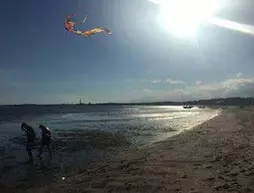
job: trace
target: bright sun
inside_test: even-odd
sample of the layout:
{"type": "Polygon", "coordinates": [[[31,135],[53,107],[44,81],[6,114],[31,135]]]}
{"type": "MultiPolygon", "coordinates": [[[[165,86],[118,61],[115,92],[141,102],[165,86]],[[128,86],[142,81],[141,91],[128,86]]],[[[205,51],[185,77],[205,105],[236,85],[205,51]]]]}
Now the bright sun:
{"type": "Polygon", "coordinates": [[[195,37],[198,28],[200,24],[209,20],[219,9],[219,5],[218,0],[165,0],[160,2],[160,11],[159,22],[173,35],[180,37],[195,37]]]}

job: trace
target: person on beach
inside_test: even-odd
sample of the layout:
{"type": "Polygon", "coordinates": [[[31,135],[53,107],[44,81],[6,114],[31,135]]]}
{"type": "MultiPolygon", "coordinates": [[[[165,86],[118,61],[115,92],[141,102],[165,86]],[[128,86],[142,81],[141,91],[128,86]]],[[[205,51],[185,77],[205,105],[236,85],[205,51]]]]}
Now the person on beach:
{"type": "Polygon", "coordinates": [[[32,127],[23,122],[21,125],[21,129],[26,133],[27,139],[26,145],[26,149],[28,153],[29,159],[28,163],[33,163],[33,159],[32,148],[34,145],[35,140],[36,136],[34,131],[32,127]]]}
{"type": "Polygon", "coordinates": [[[41,139],[41,143],[38,156],[36,157],[40,157],[38,158],[42,159],[41,155],[44,147],[47,146],[48,151],[50,155],[50,161],[52,158],[52,154],[51,139],[51,132],[48,127],[46,127],[42,125],[39,126],[39,127],[41,130],[42,137],[41,139]]]}

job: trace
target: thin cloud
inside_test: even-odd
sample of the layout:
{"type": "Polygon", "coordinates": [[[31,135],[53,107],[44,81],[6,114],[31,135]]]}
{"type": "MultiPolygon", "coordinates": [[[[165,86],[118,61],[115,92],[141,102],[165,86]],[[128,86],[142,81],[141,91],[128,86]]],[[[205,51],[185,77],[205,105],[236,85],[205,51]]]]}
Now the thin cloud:
{"type": "MultiPolygon", "coordinates": [[[[207,84],[201,83],[203,84],[198,84],[196,83],[195,85],[187,86],[183,89],[177,89],[166,91],[151,91],[149,96],[146,95],[144,98],[140,97],[141,98],[134,100],[137,101],[143,101],[143,99],[147,99],[148,97],[151,102],[155,100],[155,99],[161,101],[173,101],[192,100],[207,99],[211,98],[228,97],[250,97],[254,96],[254,77],[243,77],[241,74],[241,77],[237,77],[228,79],[218,82],[207,84]]],[[[142,93],[140,93],[140,96],[142,96],[142,93]]]]}
{"type": "Polygon", "coordinates": [[[195,100],[200,98],[202,95],[203,97],[202,98],[208,98],[227,97],[240,96],[244,97],[246,96],[246,92],[241,92],[245,89],[242,88],[248,88],[253,90],[254,86],[254,77],[250,77],[246,78],[233,78],[229,79],[219,82],[211,84],[204,84],[200,85],[190,86],[183,90],[182,91],[183,95],[191,100],[195,100]]]}
{"type": "Polygon", "coordinates": [[[238,78],[242,77],[242,73],[238,72],[240,73],[237,73],[236,77],[238,77],[238,78]]]}
{"type": "Polygon", "coordinates": [[[162,2],[162,0],[148,0],[148,1],[153,3],[156,4],[161,4],[162,2]]]}
{"type": "Polygon", "coordinates": [[[170,84],[184,84],[184,82],[180,80],[175,80],[168,78],[166,79],[155,79],[143,81],[144,82],[155,84],[167,83],[170,84]]]}
{"type": "Polygon", "coordinates": [[[150,83],[159,84],[157,83],[162,83],[162,80],[156,79],[155,80],[151,80],[150,83]]]}
{"type": "Polygon", "coordinates": [[[142,91],[145,93],[152,93],[152,90],[150,89],[143,89],[142,91]]]}
{"type": "Polygon", "coordinates": [[[163,82],[171,84],[184,84],[184,82],[180,80],[177,80],[167,79],[163,82]]]}
{"type": "Polygon", "coordinates": [[[201,81],[197,81],[196,84],[197,85],[201,85],[203,83],[201,81]]]}

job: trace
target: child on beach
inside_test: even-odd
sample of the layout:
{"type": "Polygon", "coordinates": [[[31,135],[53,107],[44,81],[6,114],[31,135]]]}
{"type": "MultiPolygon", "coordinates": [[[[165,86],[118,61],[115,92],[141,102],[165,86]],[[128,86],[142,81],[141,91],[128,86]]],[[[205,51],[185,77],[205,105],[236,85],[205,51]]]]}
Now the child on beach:
{"type": "Polygon", "coordinates": [[[52,154],[51,139],[51,133],[48,127],[46,127],[42,125],[40,125],[39,128],[41,129],[42,133],[41,145],[39,151],[39,153],[37,157],[40,157],[38,158],[42,159],[41,155],[43,150],[44,146],[47,146],[48,151],[50,155],[50,161],[52,158],[52,154]]]}
{"type": "Polygon", "coordinates": [[[29,159],[28,163],[33,163],[33,159],[32,148],[33,147],[36,136],[34,131],[32,127],[27,125],[27,124],[23,122],[21,125],[21,129],[26,133],[27,137],[26,149],[28,153],[29,157],[29,159]]]}

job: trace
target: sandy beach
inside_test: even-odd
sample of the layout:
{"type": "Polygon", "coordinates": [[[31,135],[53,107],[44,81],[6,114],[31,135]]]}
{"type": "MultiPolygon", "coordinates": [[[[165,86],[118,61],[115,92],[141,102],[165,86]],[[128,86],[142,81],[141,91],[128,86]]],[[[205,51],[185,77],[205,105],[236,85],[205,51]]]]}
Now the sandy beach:
{"type": "Polygon", "coordinates": [[[254,141],[253,125],[254,121],[254,111],[250,108],[246,109],[232,108],[224,110],[220,115],[191,130],[186,131],[178,135],[172,137],[166,140],[145,148],[120,154],[117,159],[99,165],[95,165],[70,174],[65,176],[58,176],[58,180],[51,181],[50,179],[46,179],[43,183],[31,178],[26,181],[11,184],[7,184],[2,180],[0,186],[1,192],[34,192],[43,193],[50,192],[54,193],[81,192],[179,192],[183,193],[220,192],[254,192],[254,155],[253,151],[254,141]]]}

